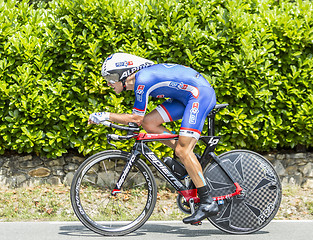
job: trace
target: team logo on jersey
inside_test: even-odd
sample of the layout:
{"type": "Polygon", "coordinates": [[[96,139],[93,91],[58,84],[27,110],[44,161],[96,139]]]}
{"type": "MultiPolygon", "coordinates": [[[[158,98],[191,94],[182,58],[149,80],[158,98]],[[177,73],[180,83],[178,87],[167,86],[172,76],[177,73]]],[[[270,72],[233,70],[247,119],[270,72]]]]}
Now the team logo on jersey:
{"type": "Polygon", "coordinates": [[[189,123],[192,124],[196,124],[197,116],[197,115],[199,112],[199,104],[198,102],[194,102],[192,106],[192,110],[191,108],[190,113],[189,123]]]}
{"type": "Polygon", "coordinates": [[[182,90],[186,91],[191,92],[194,97],[197,98],[198,98],[199,94],[199,92],[198,88],[187,84],[185,84],[182,82],[179,83],[175,82],[170,82],[168,86],[174,88],[179,89],[177,90],[182,90]]]}
{"type": "Polygon", "coordinates": [[[143,85],[138,85],[136,92],[137,101],[142,102],[142,97],[144,93],[144,90],[145,86],[143,85]]]}
{"type": "Polygon", "coordinates": [[[178,89],[185,90],[188,88],[188,85],[181,82],[178,86],[178,89]]]}

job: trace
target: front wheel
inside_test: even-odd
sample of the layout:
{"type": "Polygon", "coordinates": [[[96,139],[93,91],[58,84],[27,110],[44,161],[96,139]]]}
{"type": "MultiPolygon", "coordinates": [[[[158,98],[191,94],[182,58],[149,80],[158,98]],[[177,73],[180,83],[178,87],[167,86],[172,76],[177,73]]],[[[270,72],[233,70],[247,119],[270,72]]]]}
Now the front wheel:
{"type": "Polygon", "coordinates": [[[144,224],[148,219],[152,213],[156,202],[157,194],[157,190],[155,181],[152,172],[144,162],[139,159],[133,166],[125,180],[120,192],[114,196],[110,195],[122,173],[130,154],[120,151],[106,151],[93,155],[83,162],[75,174],[72,183],[70,193],[72,206],[75,213],[81,222],[89,229],[99,234],[109,236],[115,236],[124,235],[134,231],[144,224]]]}
{"type": "MultiPolygon", "coordinates": [[[[262,156],[254,152],[243,150],[233,150],[225,153],[219,156],[220,160],[224,163],[235,179],[243,189],[242,194],[219,203],[220,211],[218,215],[209,218],[210,222],[218,228],[228,233],[241,234],[251,233],[259,230],[267,225],[275,216],[279,208],[282,196],[282,192],[280,180],[275,170],[269,161],[262,156]]],[[[217,163],[214,163],[207,166],[204,171],[204,175],[211,190],[212,197],[215,197],[230,194],[235,191],[235,187],[233,183],[217,163]]]]}

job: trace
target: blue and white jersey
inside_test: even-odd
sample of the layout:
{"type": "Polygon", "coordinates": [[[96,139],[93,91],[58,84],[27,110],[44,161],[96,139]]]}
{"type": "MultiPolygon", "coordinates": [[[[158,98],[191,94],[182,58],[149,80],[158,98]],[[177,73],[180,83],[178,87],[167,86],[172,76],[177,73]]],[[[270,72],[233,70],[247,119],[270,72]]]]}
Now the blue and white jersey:
{"type": "Polygon", "coordinates": [[[143,69],[136,73],[135,78],[135,85],[134,89],[135,95],[135,101],[133,109],[133,113],[139,115],[144,116],[147,109],[148,99],[149,95],[156,98],[169,98],[173,101],[164,103],[156,108],[163,118],[165,122],[172,121],[183,118],[182,125],[180,131],[180,135],[183,135],[184,131],[196,132],[196,139],[200,136],[205,119],[208,113],[212,110],[216,103],[214,90],[206,79],[199,73],[190,67],[174,64],[157,64],[144,69],[143,69]]]}
{"type": "Polygon", "coordinates": [[[199,91],[199,87],[206,87],[211,88],[211,86],[207,80],[198,72],[191,68],[180,65],[174,64],[157,64],[141,70],[142,71],[137,72],[135,77],[136,79],[134,91],[136,97],[133,112],[138,115],[144,115],[146,111],[149,96],[157,98],[168,98],[175,99],[181,102],[186,105],[188,101],[192,98],[197,99],[200,93],[199,91]]]}

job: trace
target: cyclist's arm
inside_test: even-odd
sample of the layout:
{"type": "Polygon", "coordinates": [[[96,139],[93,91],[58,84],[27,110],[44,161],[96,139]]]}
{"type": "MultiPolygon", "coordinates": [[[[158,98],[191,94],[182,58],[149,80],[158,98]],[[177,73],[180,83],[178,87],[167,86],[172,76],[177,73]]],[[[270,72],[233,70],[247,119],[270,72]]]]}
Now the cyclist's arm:
{"type": "Polygon", "coordinates": [[[110,121],[118,123],[127,125],[129,122],[133,122],[141,126],[144,116],[136,115],[138,114],[126,114],[110,113],[109,121],[110,119],[110,121]]]}
{"type": "Polygon", "coordinates": [[[132,113],[134,114],[122,114],[106,112],[98,112],[90,115],[88,120],[88,124],[98,124],[102,122],[102,121],[106,121],[108,120],[113,122],[122,124],[126,125],[130,122],[136,123],[136,124],[140,126],[142,123],[144,116],[142,116],[132,113]]]}

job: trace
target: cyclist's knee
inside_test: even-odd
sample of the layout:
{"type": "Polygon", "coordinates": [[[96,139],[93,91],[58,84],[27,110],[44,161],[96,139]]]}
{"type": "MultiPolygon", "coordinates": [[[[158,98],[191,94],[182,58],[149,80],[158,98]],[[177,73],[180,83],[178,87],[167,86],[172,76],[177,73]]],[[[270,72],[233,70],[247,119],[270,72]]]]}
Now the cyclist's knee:
{"type": "Polygon", "coordinates": [[[184,161],[188,155],[189,153],[186,148],[179,144],[177,144],[175,148],[175,155],[180,159],[182,160],[180,161],[184,161]]]}
{"type": "Polygon", "coordinates": [[[156,127],[152,122],[146,120],[145,122],[145,119],[142,123],[142,126],[145,131],[149,133],[153,133],[156,127]]]}
{"type": "Polygon", "coordinates": [[[183,136],[180,136],[176,146],[175,149],[175,153],[177,157],[178,157],[183,161],[190,159],[192,156],[194,147],[197,141],[195,138],[183,136]]]}
{"type": "Polygon", "coordinates": [[[153,111],[145,116],[142,122],[142,125],[143,129],[149,133],[156,133],[158,128],[162,125],[163,121],[163,120],[158,114],[156,111],[153,111]]]}

